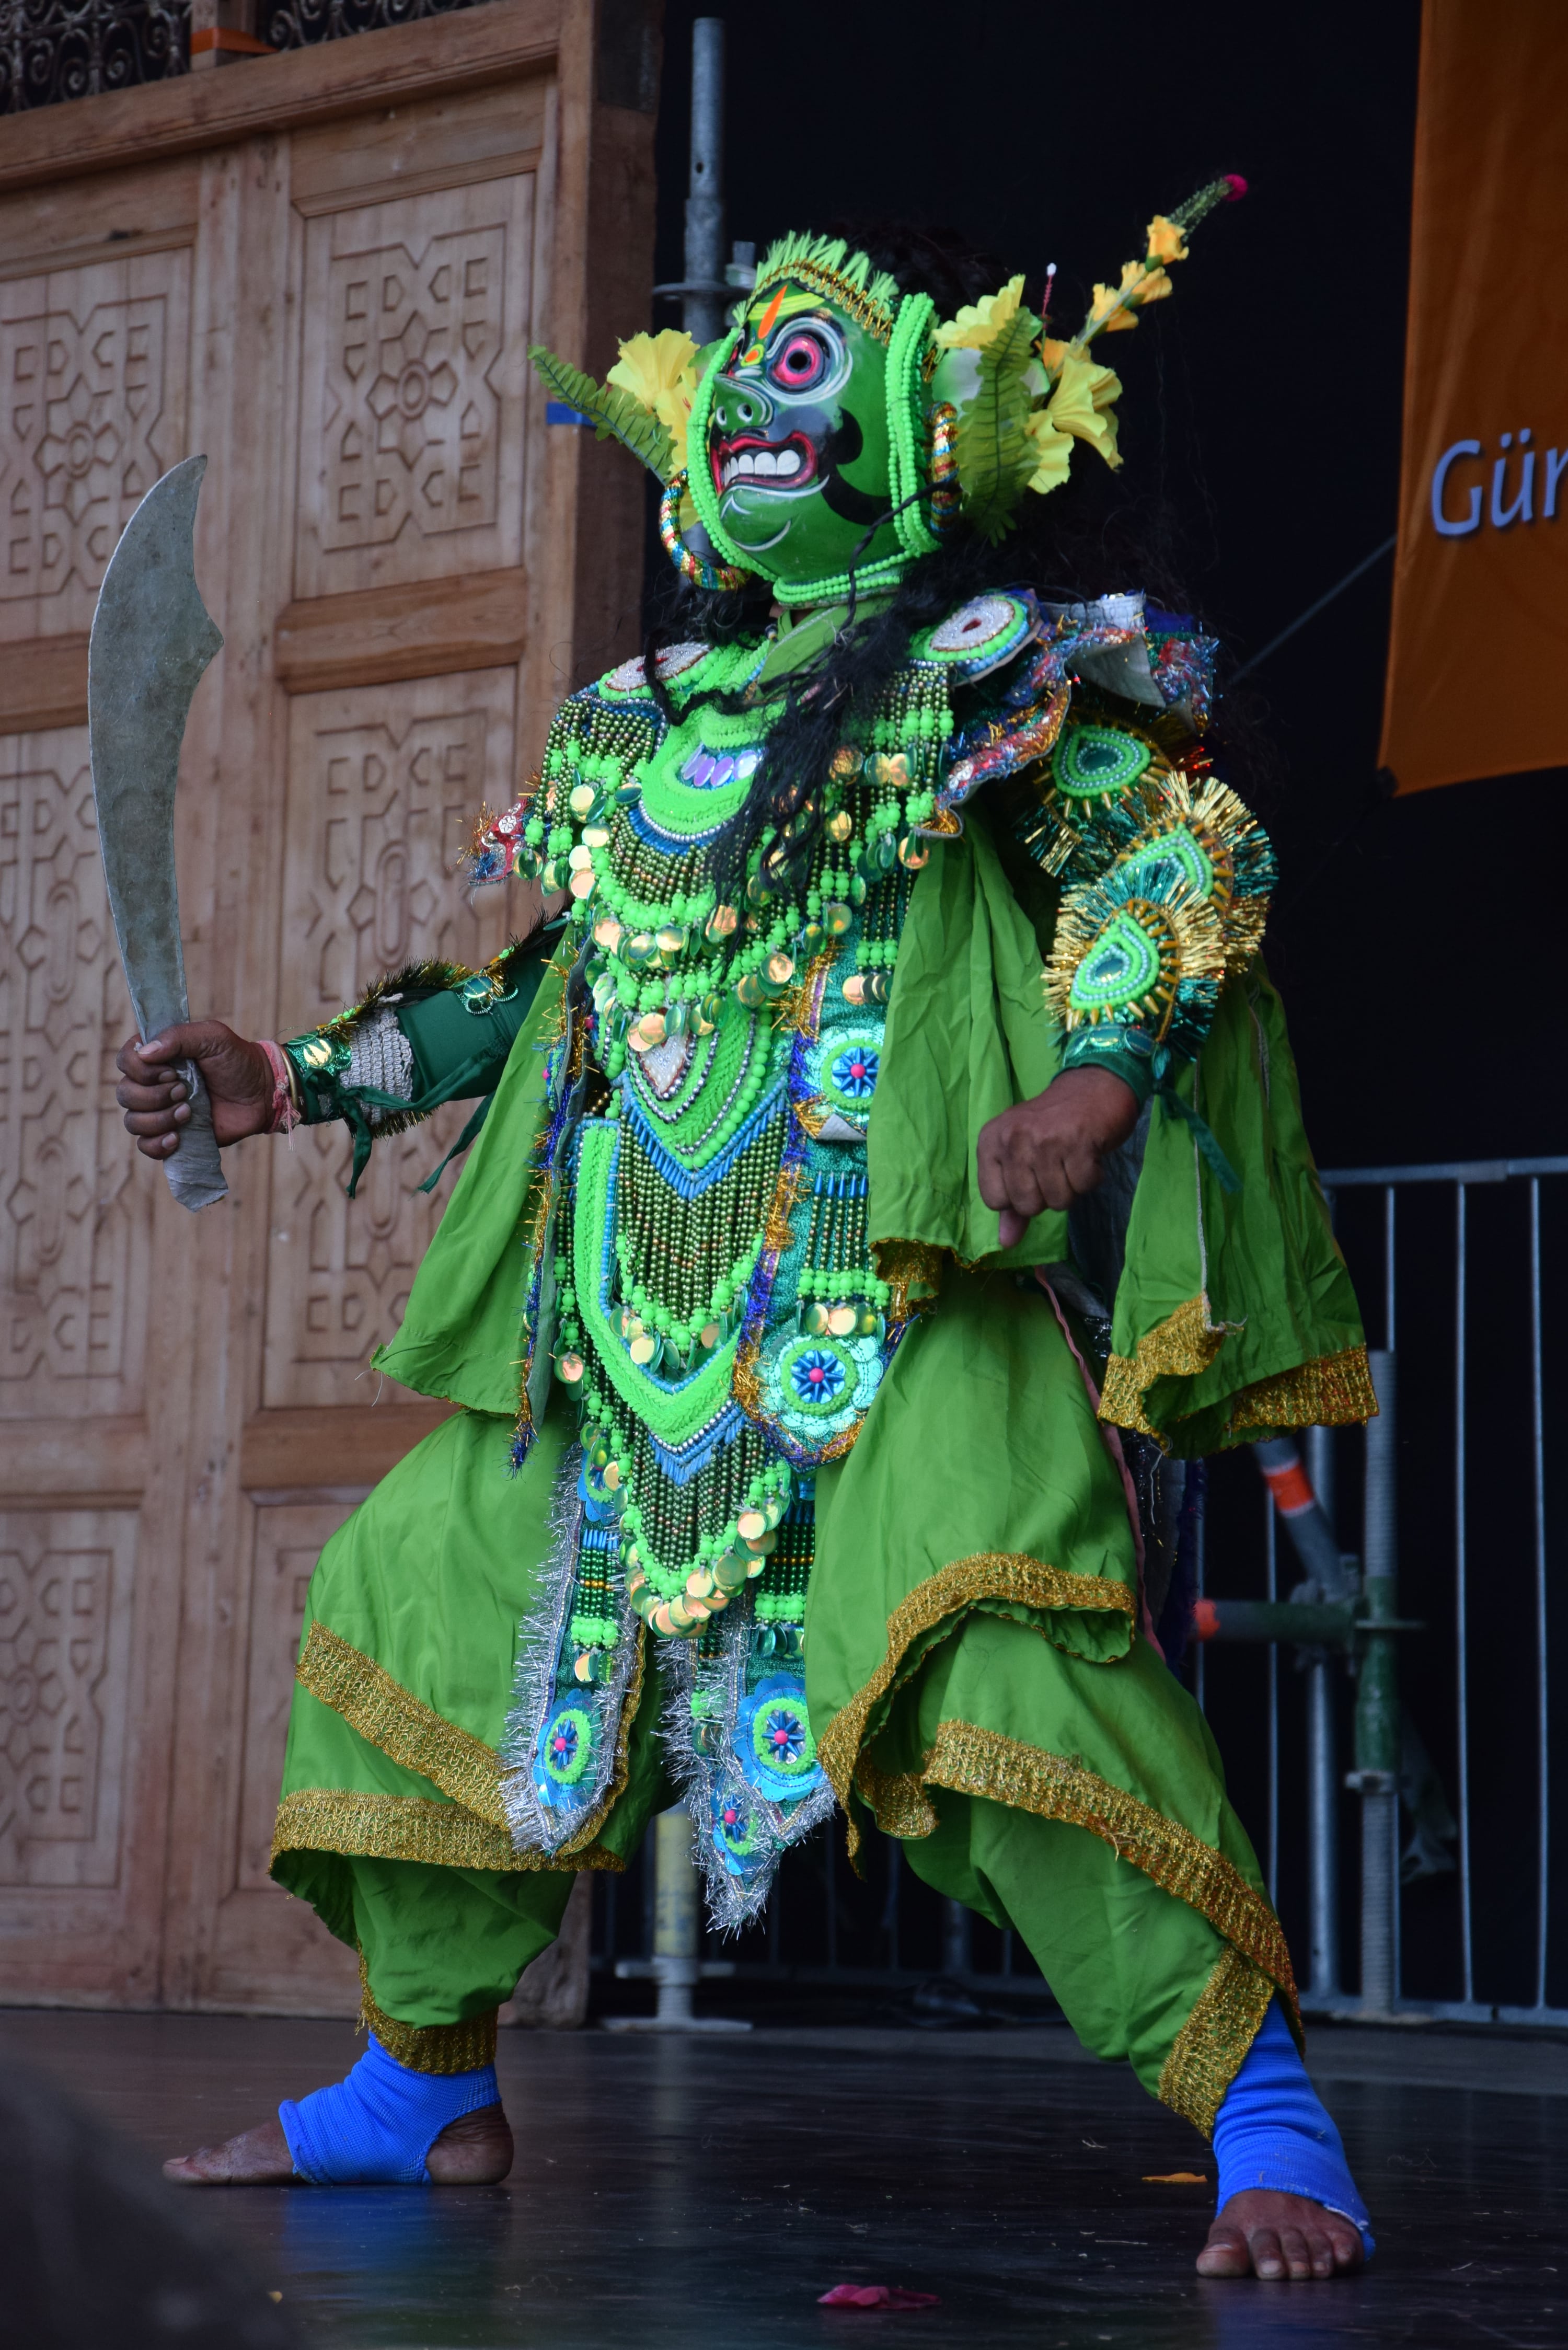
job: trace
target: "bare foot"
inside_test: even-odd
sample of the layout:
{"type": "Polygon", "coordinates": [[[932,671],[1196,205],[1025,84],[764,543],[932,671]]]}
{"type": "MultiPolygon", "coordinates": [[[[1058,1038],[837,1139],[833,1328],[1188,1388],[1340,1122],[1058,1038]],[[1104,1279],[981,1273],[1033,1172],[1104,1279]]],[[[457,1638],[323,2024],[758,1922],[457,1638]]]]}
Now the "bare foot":
{"type": "Polygon", "coordinates": [[[288,2146],[280,2122],[275,2117],[215,2147],[201,2147],[191,2156],[172,2158],[163,2165],[163,2176],[175,2183],[205,2186],[287,2183],[295,2175],[288,2146]]]}
{"type": "Polygon", "coordinates": [[[1251,2189],[1232,2195],[1216,2217],[1196,2264],[1199,2273],[1211,2277],[1238,2277],[1251,2274],[1267,2281],[1324,2279],[1360,2269],[1365,2255],[1359,2230],[1347,2220],[1311,2199],[1272,2190],[1251,2189]]]}
{"type": "MultiPolygon", "coordinates": [[[[202,2147],[188,2157],[176,2158],[163,2164],[164,2176],[172,2182],[195,2186],[286,2185],[296,2178],[282,2126],[275,2118],[214,2147],[202,2147]]],[[[497,2184],[510,2173],[514,2152],[513,2137],[500,2103],[465,2116],[447,2126],[431,2146],[425,2160],[432,2183],[461,2185],[497,2184]]]]}

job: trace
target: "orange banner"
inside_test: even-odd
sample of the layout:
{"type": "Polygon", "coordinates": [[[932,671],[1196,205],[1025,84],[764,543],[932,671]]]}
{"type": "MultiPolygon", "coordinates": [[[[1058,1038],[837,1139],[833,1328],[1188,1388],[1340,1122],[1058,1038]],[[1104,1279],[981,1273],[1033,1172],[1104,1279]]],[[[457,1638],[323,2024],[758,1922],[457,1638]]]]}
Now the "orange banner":
{"type": "MultiPolygon", "coordinates": [[[[1552,0],[1426,0],[1420,66],[1399,529],[1381,758],[1402,793],[1568,763],[1568,5],[1552,0]]],[[[1350,310],[1373,294],[1364,284],[1346,293],[1350,310]]]]}

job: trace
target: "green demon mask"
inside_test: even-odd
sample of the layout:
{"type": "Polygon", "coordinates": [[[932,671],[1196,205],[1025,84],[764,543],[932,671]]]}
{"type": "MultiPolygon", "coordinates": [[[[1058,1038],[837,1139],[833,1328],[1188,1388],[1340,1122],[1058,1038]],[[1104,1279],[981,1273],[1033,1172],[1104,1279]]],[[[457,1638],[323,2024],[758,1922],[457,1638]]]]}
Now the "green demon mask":
{"type": "Polygon", "coordinates": [[[693,500],[715,543],[753,572],[793,584],[843,572],[853,556],[868,564],[899,550],[891,519],[891,459],[886,391],[887,346],[843,307],[788,280],[751,303],[732,349],[713,377],[702,453],[691,448],[692,473],[705,461],[706,472],[693,500]]]}

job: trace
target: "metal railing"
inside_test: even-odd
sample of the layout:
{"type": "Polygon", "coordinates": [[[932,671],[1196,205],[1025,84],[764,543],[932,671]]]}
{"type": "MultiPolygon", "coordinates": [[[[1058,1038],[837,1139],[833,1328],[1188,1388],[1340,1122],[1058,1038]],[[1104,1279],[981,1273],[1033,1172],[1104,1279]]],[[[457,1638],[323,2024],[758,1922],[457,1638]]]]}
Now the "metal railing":
{"type": "MultiPolygon", "coordinates": [[[[1379,1414],[1365,1433],[1309,1430],[1302,1449],[1312,1496],[1285,1513],[1266,1494],[1261,1543],[1208,1534],[1209,1559],[1261,1597],[1203,1594],[1191,1675],[1201,1703],[1211,1690],[1211,1665],[1233,1640],[1265,1648],[1264,1671],[1231,1662],[1266,1694],[1262,1802],[1251,1807],[1272,1895],[1289,1878],[1287,1917],[1304,1961],[1303,2005],[1321,2012],[1564,2027],[1568,2006],[1553,2002],[1550,1558],[1546,1463],[1548,1287],[1568,1286],[1568,1221],[1552,1266],[1543,1259],[1542,1184],[1568,1173],[1568,1157],[1329,1170],[1323,1179],[1366,1308],[1379,1414]],[[1503,1602],[1476,1587],[1478,1510],[1489,1559],[1529,1557],[1524,1596],[1510,1566],[1503,1602]],[[1407,1992],[1403,1914],[1418,1897],[1424,1991],[1407,1992]],[[1342,1897],[1355,1908],[1360,1964],[1354,1992],[1342,1977],[1342,1897]],[[1478,1948],[1476,1875],[1478,1854],[1490,1856],[1486,1949],[1478,1948]],[[1476,1404],[1509,1395],[1506,1458],[1476,1404]],[[1477,1255],[1477,1193],[1502,1210],[1477,1255]],[[1478,1382],[1478,1295],[1485,1311],[1480,1340],[1501,1380],[1478,1382]],[[1341,1851],[1348,1795],[1357,1799],[1360,1835],[1341,1851]],[[1359,1468],[1360,1512],[1336,1506],[1352,1497],[1345,1468],[1359,1468]],[[1358,1548],[1341,1547],[1336,1528],[1359,1515],[1358,1548]],[[1528,1883],[1510,1856],[1522,1833],[1529,1846],[1528,1883]],[[1407,1616],[1399,1612],[1400,1538],[1406,1557],[1407,1616]],[[1447,1822],[1438,1776],[1452,1784],[1454,1818],[1447,1822]],[[1293,1551],[1305,1572],[1281,1596],[1293,1551]],[[1504,1750],[1522,1738],[1529,1752],[1516,1765],[1504,1750]],[[1284,1707],[1296,1666],[1302,1696],[1284,1707]],[[1428,1987],[1446,1973],[1456,1997],[1428,1987]]],[[[939,1900],[903,1864],[897,1843],[868,1838],[869,1878],[852,1878],[834,1825],[788,1860],[766,1920],[702,1973],[800,1992],[873,1995],[1045,2001],[1049,1990],[1020,1941],[939,1900]]],[[[603,1885],[594,1960],[599,1974],[666,1972],[654,1955],[651,1840],[643,1884],[603,1885]]],[[[1261,1446],[1260,1467],[1293,1448],[1261,1446]]]]}
{"type": "MultiPolygon", "coordinates": [[[[1362,1899],[1364,1974],[1367,1962],[1369,1907],[1384,1906],[1390,2006],[1459,2021],[1568,2025],[1568,2007],[1551,2002],[1552,1836],[1551,1644],[1543,1336],[1542,1181],[1568,1174],[1568,1156],[1324,1171],[1324,1186],[1336,1208],[1347,1193],[1381,1194],[1382,1327],[1390,1388],[1401,1320],[1417,1319],[1428,1337],[1437,1319],[1430,1296],[1400,1307],[1401,1195],[1440,1185],[1451,1193],[1450,1386],[1453,1738],[1457,1837],[1459,1999],[1402,1997],[1399,1877],[1390,1859],[1387,1892],[1364,1850],[1362,1899]],[[1516,1644],[1515,1711],[1527,1710],[1533,1752],[1526,1784],[1510,1780],[1506,1820],[1492,1797],[1478,1803],[1474,1776],[1474,1674],[1485,1650],[1471,1576],[1476,1436],[1472,1193],[1501,1186],[1522,1209],[1522,1297],[1506,1282],[1488,1290],[1492,1326],[1488,1334],[1509,1388],[1525,1388],[1523,1506],[1509,1513],[1528,1543],[1529,1636],[1516,1644]],[[1475,1866],[1478,1827],[1491,1839],[1503,1834],[1521,1807],[1533,1811],[1533,1883],[1504,1932],[1515,1942],[1530,1911],[1532,1998],[1521,2002],[1486,1997],[1476,1952],[1475,1866]]],[[[1368,1430],[1364,1538],[1367,1583],[1376,1565],[1393,1581],[1398,1492],[1396,1430],[1378,1439],[1376,1421],[1368,1430]]],[[[1507,1588],[1483,1619],[1493,1634],[1512,1641],[1520,1615],[1507,1588]]],[[[1507,1517],[1500,1517],[1498,1461],[1492,1458],[1486,1489],[1494,1539],[1510,1548],[1507,1517]]],[[[1384,1794],[1390,1817],[1383,1850],[1392,1856],[1399,1793],[1384,1794]]],[[[1441,1434],[1418,1448],[1425,1460],[1440,1467],[1441,1434]]],[[[1362,2004],[1381,1987],[1362,1981],[1362,2004]]]]}

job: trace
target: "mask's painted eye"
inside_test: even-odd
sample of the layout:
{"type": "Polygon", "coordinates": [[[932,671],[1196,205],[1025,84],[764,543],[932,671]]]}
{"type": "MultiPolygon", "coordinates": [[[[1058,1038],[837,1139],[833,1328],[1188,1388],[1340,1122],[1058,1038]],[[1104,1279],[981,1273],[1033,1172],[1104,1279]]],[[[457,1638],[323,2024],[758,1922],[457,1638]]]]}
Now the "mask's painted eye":
{"type": "Polygon", "coordinates": [[[832,364],[834,354],[824,335],[809,327],[800,327],[788,331],[768,358],[766,371],[770,380],[782,390],[793,392],[810,390],[826,377],[832,364]]]}

